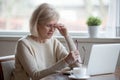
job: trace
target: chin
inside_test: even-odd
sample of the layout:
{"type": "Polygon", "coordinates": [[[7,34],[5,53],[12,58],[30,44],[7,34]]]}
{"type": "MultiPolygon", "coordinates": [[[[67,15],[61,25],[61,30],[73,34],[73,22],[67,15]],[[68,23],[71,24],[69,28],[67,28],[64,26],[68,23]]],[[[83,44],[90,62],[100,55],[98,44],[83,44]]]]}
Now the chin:
{"type": "Polygon", "coordinates": [[[47,38],[49,39],[54,35],[48,35],[47,38]]]}
{"type": "Polygon", "coordinates": [[[53,36],[47,36],[46,39],[49,39],[53,36]]]}

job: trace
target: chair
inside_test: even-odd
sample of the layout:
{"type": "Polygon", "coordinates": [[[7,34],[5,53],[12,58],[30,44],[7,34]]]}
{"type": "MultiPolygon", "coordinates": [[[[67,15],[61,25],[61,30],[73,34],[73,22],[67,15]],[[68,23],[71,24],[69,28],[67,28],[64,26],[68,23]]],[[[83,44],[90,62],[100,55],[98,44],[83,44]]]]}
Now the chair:
{"type": "Polygon", "coordinates": [[[15,56],[14,55],[10,55],[8,56],[4,56],[0,57],[0,80],[10,80],[11,74],[14,68],[15,56]]]}

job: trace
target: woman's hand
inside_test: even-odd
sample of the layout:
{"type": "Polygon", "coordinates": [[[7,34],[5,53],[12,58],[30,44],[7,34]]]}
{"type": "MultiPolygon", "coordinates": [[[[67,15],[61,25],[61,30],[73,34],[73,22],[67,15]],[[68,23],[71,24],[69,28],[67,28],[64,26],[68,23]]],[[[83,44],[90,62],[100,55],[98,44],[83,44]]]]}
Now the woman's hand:
{"type": "Polygon", "coordinates": [[[56,27],[59,31],[61,34],[62,35],[65,37],[68,36],[68,32],[66,28],[65,28],[63,24],[57,24],[56,27]]]}
{"type": "Polygon", "coordinates": [[[75,50],[77,51],[71,51],[65,59],[66,62],[70,65],[76,63],[74,62],[78,62],[81,63],[79,51],[75,50]]]}

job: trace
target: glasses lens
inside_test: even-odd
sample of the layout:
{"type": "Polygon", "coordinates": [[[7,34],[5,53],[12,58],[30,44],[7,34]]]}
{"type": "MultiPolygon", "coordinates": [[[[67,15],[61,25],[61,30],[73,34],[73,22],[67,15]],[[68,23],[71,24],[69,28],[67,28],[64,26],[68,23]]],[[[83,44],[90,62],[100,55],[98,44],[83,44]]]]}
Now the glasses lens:
{"type": "Polygon", "coordinates": [[[48,24],[45,26],[51,27],[55,27],[55,24],[48,24]]]}

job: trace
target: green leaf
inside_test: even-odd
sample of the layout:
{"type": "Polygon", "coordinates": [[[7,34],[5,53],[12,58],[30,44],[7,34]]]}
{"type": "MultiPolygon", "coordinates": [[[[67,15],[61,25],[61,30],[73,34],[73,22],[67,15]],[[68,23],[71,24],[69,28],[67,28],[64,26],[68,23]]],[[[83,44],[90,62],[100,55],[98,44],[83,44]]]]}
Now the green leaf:
{"type": "Polygon", "coordinates": [[[97,26],[101,25],[102,22],[100,18],[92,16],[90,16],[87,20],[86,24],[89,26],[97,26]]]}

